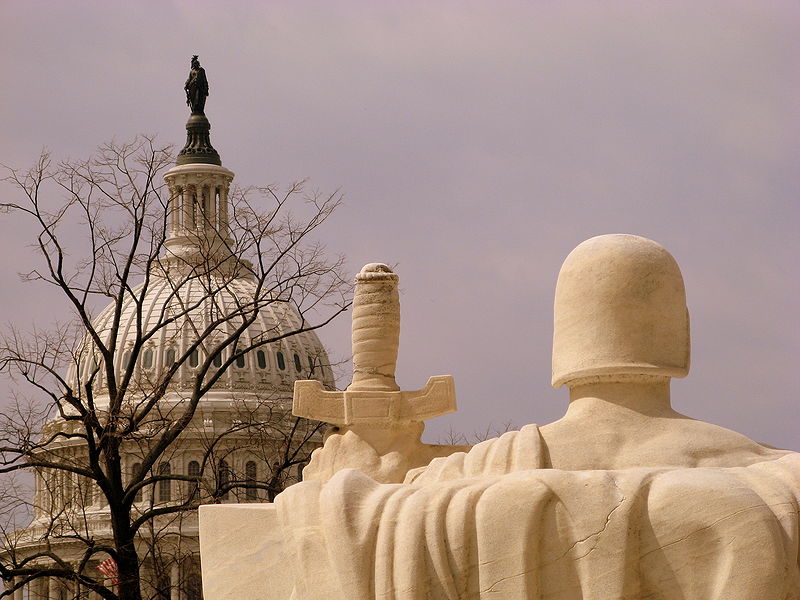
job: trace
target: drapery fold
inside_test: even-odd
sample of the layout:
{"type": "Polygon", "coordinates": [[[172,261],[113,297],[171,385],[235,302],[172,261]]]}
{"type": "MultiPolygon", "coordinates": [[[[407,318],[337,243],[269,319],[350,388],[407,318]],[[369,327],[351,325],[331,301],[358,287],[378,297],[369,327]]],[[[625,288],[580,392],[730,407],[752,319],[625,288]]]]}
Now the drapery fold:
{"type": "Polygon", "coordinates": [[[404,484],[379,484],[357,470],[341,470],[328,483],[306,482],[288,488],[275,500],[293,566],[296,600],[429,600],[500,599],[595,600],[660,598],[690,600],[797,600],[800,596],[798,508],[800,504],[800,454],[788,454],[778,459],[735,468],[643,468],[609,471],[569,471],[541,468],[547,461],[538,427],[532,425],[476,446],[469,452],[434,460],[428,468],[410,473],[404,484]]]}

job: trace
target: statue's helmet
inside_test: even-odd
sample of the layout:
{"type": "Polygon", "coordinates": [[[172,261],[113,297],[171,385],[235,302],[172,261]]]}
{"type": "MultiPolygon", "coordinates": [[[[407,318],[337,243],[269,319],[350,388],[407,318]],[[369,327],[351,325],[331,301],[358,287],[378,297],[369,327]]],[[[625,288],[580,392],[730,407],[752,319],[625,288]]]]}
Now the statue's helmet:
{"type": "Polygon", "coordinates": [[[651,375],[669,377],[684,377],[688,374],[690,357],[689,319],[686,305],[684,283],[679,267],[675,260],[663,247],[651,240],[633,235],[612,234],[592,238],[580,244],[567,257],[560,271],[555,293],[552,369],[552,385],[556,387],[593,376],[614,376],[651,375]]]}

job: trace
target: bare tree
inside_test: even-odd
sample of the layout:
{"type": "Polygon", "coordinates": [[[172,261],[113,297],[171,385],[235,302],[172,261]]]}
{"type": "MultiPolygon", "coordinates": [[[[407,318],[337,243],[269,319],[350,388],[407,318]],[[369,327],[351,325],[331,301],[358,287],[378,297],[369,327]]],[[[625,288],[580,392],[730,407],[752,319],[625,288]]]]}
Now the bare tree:
{"type": "MultiPolygon", "coordinates": [[[[308,458],[308,444],[317,438],[317,425],[291,418],[285,399],[267,385],[257,391],[240,385],[237,368],[264,360],[263,355],[322,326],[349,307],[350,284],[342,277],[342,258],[330,258],[312,236],[340,204],[340,195],[307,193],[302,182],[280,192],[277,187],[213,190],[211,196],[168,189],[161,176],[173,161],[171,148],[158,147],[152,138],[141,137],[128,144],[107,143],[88,161],[55,163],[46,152],[30,170],[9,169],[5,181],[15,187],[21,200],[0,204],[5,213],[31,221],[38,230],[34,245],[42,266],[23,275],[25,280],[52,287],[67,305],[70,317],[50,329],[25,332],[11,328],[0,338],[0,369],[28,390],[0,418],[0,473],[33,472],[37,483],[32,505],[40,529],[21,538],[15,523],[6,526],[0,572],[9,593],[42,577],[61,579],[75,595],[86,589],[104,598],[141,599],[143,554],[169,535],[169,526],[200,502],[220,501],[233,492],[248,498],[273,498],[308,458]],[[210,417],[201,410],[203,397],[225,385],[245,398],[234,408],[210,417]],[[226,457],[242,446],[263,454],[262,473],[232,467],[226,457]],[[170,469],[170,458],[190,441],[203,449],[189,472],[170,469]],[[114,587],[92,566],[109,554],[116,562],[119,582],[114,587]],[[98,533],[89,508],[100,502],[111,527],[108,538],[98,533]],[[66,563],[55,541],[81,548],[78,558],[66,563]]],[[[332,378],[325,357],[276,352],[279,368],[296,366],[295,377],[332,378]]],[[[153,557],[153,570],[166,568],[160,557],[153,557]]],[[[16,488],[6,499],[21,497],[16,488]]]]}

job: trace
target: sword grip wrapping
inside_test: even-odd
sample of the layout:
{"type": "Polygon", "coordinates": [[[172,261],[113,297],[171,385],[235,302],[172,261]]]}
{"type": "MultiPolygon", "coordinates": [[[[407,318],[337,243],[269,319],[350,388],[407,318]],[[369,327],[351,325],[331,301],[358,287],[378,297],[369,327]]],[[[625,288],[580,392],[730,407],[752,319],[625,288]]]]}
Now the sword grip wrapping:
{"type": "Polygon", "coordinates": [[[385,264],[373,263],[365,266],[357,276],[353,305],[352,324],[353,379],[348,389],[369,390],[399,390],[395,378],[395,373],[399,343],[400,323],[400,312],[398,288],[398,276],[385,264]]]}

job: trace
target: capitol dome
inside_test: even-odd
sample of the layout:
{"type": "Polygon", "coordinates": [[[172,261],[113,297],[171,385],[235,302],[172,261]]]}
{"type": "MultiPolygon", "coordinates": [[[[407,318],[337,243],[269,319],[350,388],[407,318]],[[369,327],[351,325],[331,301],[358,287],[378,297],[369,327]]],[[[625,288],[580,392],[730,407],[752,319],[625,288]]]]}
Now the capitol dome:
{"type": "MultiPolygon", "coordinates": [[[[216,341],[227,337],[224,330],[235,327],[243,308],[251,305],[257,294],[256,284],[248,277],[220,277],[209,280],[187,279],[177,288],[166,274],[161,274],[152,278],[143,297],[142,286],[135,288],[123,306],[119,324],[114,368],[119,378],[130,360],[136,338],[137,315],[142,314],[142,331],[154,331],[154,335],[143,345],[138,357],[136,384],[145,389],[152,389],[168,369],[188,353],[171,382],[171,391],[176,392],[194,385],[193,371],[212,355],[212,372],[224,365],[231,353],[230,347],[219,351],[216,341]],[[195,350],[191,348],[198,338],[198,333],[224,318],[231,320],[222,322],[195,350]],[[182,315],[171,323],[167,317],[172,313],[182,315]],[[141,297],[141,310],[133,299],[141,297]],[[212,296],[208,288],[218,290],[212,296]]],[[[326,351],[313,331],[294,333],[303,327],[302,317],[289,302],[274,300],[264,304],[240,338],[240,347],[246,347],[267,339],[277,339],[235,359],[219,380],[215,383],[206,399],[213,399],[221,391],[226,399],[231,391],[259,393],[292,392],[294,381],[300,379],[317,379],[332,390],[334,382],[326,351]]],[[[88,381],[100,360],[88,350],[92,344],[86,344],[78,362],[80,371],[71,373],[70,381],[88,381]]],[[[108,340],[112,333],[116,305],[111,304],[92,322],[99,335],[108,340]]],[[[101,393],[107,389],[102,372],[98,371],[94,388],[101,393]]],[[[100,395],[98,402],[102,404],[104,396],[100,395]]]]}
{"type": "MultiPolygon", "coordinates": [[[[55,572],[17,586],[14,596],[53,600],[85,596],[89,589],[112,588],[123,548],[129,574],[135,572],[142,598],[202,600],[196,507],[204,503],[269,502],[287,486],[299,481],[312,451],[323,443],[324,424],[292,415],[292,392],[296,380],[315,379],[331,390],[335,383],[326,351],[307,319],[341,279],[336,272],[328,286],[324,265],[297,243],[307,233],[271,220],[274,214],[231,210],[228,194],[235,173],[225,168],[210,142],[208,118],[193,109],[187,125],[187,141],[174,166],[164,174],[168,195],[158,189],[147,208],[160,211],[150,220],[138,214],[147,239],[128,254],[98,259],[85,295],[105,292],[113,302],[94,316],[73,353],[55,409],[46,415],[29,463],[33,474],[32,522],[16,533],[14,551],[28,570],[30,565],[55,572]],[[127,287],[139,274],[144,282],[127,287]],[[73,569],[69,575],[59,575],[59,569],[73,569]]],[[[108,232],[106,253],[127,233],[108,232]]],[[[333,313],[343,310],[333,302],[333,313]]]]}
{"type": "MultiPolygon", "coordinates": [[[[239,338],[237,350],[257,345],[252,351],[235,358],[205,398],[212,401],[218,392],[285,392],[291,396],[294,380],[316,379],[332,390],[335,384],[327,354],[313,330],[303,331],[308,326],[292,303],[282,297],[287,285],[279,283],[270,288],[280,290],[269,294],[257,285],[249,263],[230,254],[228,191],[234,174],[220,165],[192,163],[174,166],[165,176],[173,203],[167,218],[168,232],[164,243],[165,253],[151,268],[148,282],[132,289],[126,296],[120,315],[118,327],[114,327],[116,303],[112,303],[93,320],[94,329],[108,347],[116,330],[114,368],[119,380],[133,354],[138,354],[134,382],[144,394],[158,385],[161,378],[176,362],[180,365],[175,376],[171,377],[169,391],[189,390],[194,384],[194,372],[210,355],[212,363],[209,375],[225,365],[234,349],[218,347],[243,320],[252,322],[239,338]],[[136,342],[150,336],[136,353],[136,342]],[[136,330],[139,314],[142,320],[140,333],[136,330]]],[[[68,377],[73,389],[78,389],[96,373],[93,387],[100,395],[97,400],[100,405],[108,401],[100,359],[87,338],[68,377]]]]}

